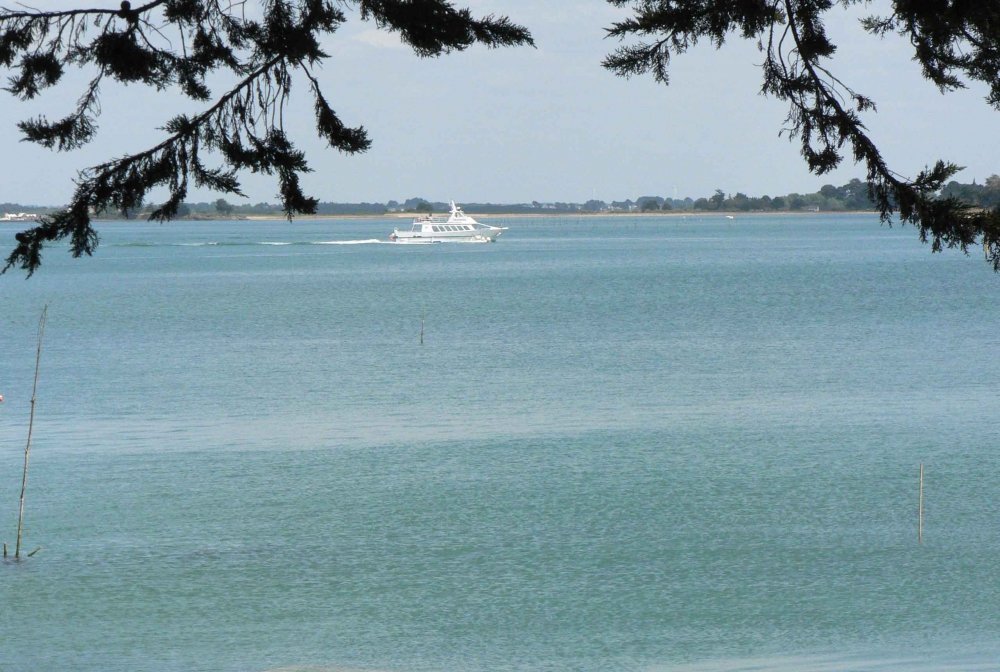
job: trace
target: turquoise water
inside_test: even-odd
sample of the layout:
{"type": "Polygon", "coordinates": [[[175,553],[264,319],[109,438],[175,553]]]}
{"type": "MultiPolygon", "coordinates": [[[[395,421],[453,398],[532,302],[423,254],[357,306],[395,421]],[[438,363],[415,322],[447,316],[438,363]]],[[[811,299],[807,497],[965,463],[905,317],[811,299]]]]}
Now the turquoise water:
{"type": "MultiPolygon", "coordinates": [[[[496,245],[398,246],[364,241],[386,237],[393,220],[105,224],[97,257],[78,261],[53,248],[37,277],[0,276],[0,536],[13,545],[39,313],[49,303],[28,491],[26,548],[44,547],[31,560],[0,565],[0,670],[288,671],[725,670],[1000,670],[1000,457],[997,450],[1000,279],[975,255],[931,254],[910,229],[886,229],[870,215],[724,219],[686,218],[506,219],[511,229],[496,245]],[[917,472],[925,464],[926,536],[917,544],[917,472]]],[[[0,225],[0,240],[8,240],[19,225],[0,225]]]]}

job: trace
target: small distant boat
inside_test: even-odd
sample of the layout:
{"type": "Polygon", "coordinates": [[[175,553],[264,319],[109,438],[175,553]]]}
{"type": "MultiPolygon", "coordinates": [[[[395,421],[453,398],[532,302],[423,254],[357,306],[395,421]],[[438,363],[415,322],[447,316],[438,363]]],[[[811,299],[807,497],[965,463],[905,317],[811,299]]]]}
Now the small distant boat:
{"type": "Polygon", "coordinates": [[[0,221],[33,221],[39,219],[39,215],[32,213],[4,213],[0,221]]]}
{"type": "Polygon", "coordinates": [[[428,243],[451,242],[486,243],[494,242],[509,227],[499,227],[482,224],[464,213],[452,200],[450,215],[428,215],[416,218],[408,230],[395,229],[389,236],[390,241],[398,243],[428,243]]]}

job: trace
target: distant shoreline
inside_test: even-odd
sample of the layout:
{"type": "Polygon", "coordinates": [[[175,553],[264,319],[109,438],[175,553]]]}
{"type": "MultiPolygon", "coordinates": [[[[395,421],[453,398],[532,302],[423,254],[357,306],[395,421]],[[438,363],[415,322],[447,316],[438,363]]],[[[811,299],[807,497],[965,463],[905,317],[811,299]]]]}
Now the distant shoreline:
{"type": "MultiPolygon", "coordinates": [[[[822,215],[879,215],[875,210],[761,211],[705,211],[676,210],[652,212],[550,212],[523,213],[511,212],[467,213],[476,218],[487,219],[509,218],[524,219],[559,218],[616,218],[620,217],[661,218],[683,218],[688,217],[711,218],[747,218],[822,215]]],[[[364,213],[360,214],[328,214],[296,215],[292,221],[349,220],[410,220],[428,213],[364,213]]],[[[279,221],[287,218],[282,214],[224,215],[214,216],[181,217],[169,221],[203,222],[218,221],[279,221]]],[[[140,216],[128,219],[95,217],[92,221],[103,224],[150,221],[140,216]]],[[[31,220],[0,220],[0,223],[23,226],[31,220]]]]}
{"type": "MultiPolygon", "coordinates": [[[[778,211],[713,211],[709,212],[699,211],[676,210],[676,211],[642,212],[564,212],[542,213],[505,213],[501,212],[483,213],[468,213],[471,217],[484,219],[497,218],[520,218],[525,219],[548,218],[640,217],[646,218],[704,217],[730,217],[734,218],[776,216],[780,217],[810,215],[862,215],[867,214],[878,215],[877,211],[872,210],[778,211]]],[[[317,215],[297,215],[292,220],[320,220],[341,219],[354,220],[377,219],[413,219],[427,213],[387,213],[383,214],[317,215]]],[[[286,219],[284,215],[245,215],[233,219],[252,221],[272,221],[286,219]]],[[[206,219],[202,221],[215,221],[212,219],[206,219]]]]}

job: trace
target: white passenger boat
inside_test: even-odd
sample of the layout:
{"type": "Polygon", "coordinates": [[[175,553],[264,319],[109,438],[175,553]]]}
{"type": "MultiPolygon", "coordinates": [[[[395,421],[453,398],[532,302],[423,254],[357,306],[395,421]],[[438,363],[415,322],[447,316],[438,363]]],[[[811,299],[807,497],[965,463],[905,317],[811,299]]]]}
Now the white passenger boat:
{"type": "Polygon", "coordinates": [[[22,212],[18,213],[5,213],[0,219],[0,221],[12,221],[16,222],[31,221],[39,220],[39,215],[34,213],[27,213],[22,212]]]}
{"type": "Polygon", "coordinates": [[[450,215],[427,215],[414,219],[410,229],[395,229],[389,237],[390,241],[398,243],[421,243],[460,242],[481,243],[494,242],[507,228],[482,224],[466,214],[452,200],[450,215]]]}

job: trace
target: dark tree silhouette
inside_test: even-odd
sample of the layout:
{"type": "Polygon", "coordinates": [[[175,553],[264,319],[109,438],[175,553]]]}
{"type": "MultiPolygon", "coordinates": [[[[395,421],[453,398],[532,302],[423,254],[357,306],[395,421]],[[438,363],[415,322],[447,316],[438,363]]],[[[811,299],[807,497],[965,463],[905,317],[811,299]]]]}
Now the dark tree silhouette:
{"type": "MultiPolygon", "coordinates": [[[[356,10],[360,18],[397,34],[421,56],[436,56],[479,43],[492,47],[532,44],[530,32],[502,17],[477,18],[443,0],[153,0],[134,8],[127,0],[118,9],[84,8],[49,11],[0,9],[0,66],[12,71],[6,90],[25,100],[58,83],[66,68],[81,68],[93,73],[74,110],[61,119],[35,118],[18,124],[26,140],[62,151],[76,149],[95,137],[100,85],[105,78],[179,91],[208,105],[199,115],[178,115],[165,126],[166,138],[153,148],[83,170],[69,206],[21,233],[2,271],[19,266],[30,274],[38,268],[44,243],[69,237],[73,255],[91,254],[99,242],[89,214],[109,210],[134,211],[153,187],[167,187],[170,196],[150,216],[162,220],[176,216],[190,184],[242,196],[237,176],[243,170],[276,175],[286,215],[314,212],[317,202],[300,191],[299,176],[309,167],[281,124],[293,78],[303,79],[313,95],[318,133],[334,148],[347,153],[363,152],[371,144],[364,129],[344,126],[325,98],[312,70],[327,57],[319,43],[347,20],[346,10],[356,10]],[[214,100],[204,80],[214,71],[226,71],[235,78],[236,85],[214,100]],[[221,157],[221,167],[209,167],[202,161],[206,149],[221,157]]],[[[764,55],[762,92],[789,102],[786,131],[801,140],[802,153],[811,171],[822,175],[839,165],[846,151],[867,167],[867,189],[887,223],[897,212],[901,221],[914,224],[933,250],[982,243],[995,270],[1000,270],[1000,208],[975,209],[941,188],[961,168],[941,160],[909,180],[889,169],[860,116],[875,109],[875,101],[853,90],[830,71],[829,61],[836,48],[824,31],[823,16],[835,6],[868,5],[870,0],[607,0],[614,6],[631,8],[634,16],[607,29],[611,37],[643,40],[623,46],[605,59],[605,66],[623,77],[648,73],[666,84],[670,55],[682,53],[702,39],[719,46],[733,33],[756,41],[764,55]]],[[[875,36],[897,33],[912,44],[925,76],[945,92],[964,86],[962,77],[987,83],[989,103],[1000,110],[1000,4],[978,0],[893,0],[891,16],[866,18],[861,25],[875,36]]]]}
{"type": "Polygon", "coordinates": [[[533,44],[530,32],[502,17],[475,18],[468,9],[457,9],[447,0],[153,0],[134,7],[126,0],[117,8],[79,8],[50,11],[0,9],[0,66],[11,72],[6,90],[20,99],[30,99],[59,82],[66,69],[78,68],[91,74],[74,110],[61,119],[35,118],[19,123],[24,139],[61,151],[75,150],[94,138],[100,109],[99,87],[105,79],[178,91],[207,105],[200,114],[176,116],[165,125],[165,139],[153,147],[82,170],[69,206],[15,236],[17,243],[1,271],[19,267],[31,275],[39,266],[44,244],[69,237],[72,255],[92,254],[99,242],[90,213],[111,210],[134,212],[153,187],[167,187],[170,196],[152,212],[151,219],[166,220],[176,216],[191,184],[242,197],[237,174],[244,170],[276,176],[285,214],[314,213],[318,201],[302,193],[298,176],[309,169],[303,153],[296,148],[283,125],[283,114],[293,80],[301,80],[313,94],[317,133],[332,147],[346,153],[364,152],[371,143],[363,127],[350,128],[341,121],[324,96],[313,70],[327,57],[320,42],[348,20],[347,11],[356,11],[359,18],[396,34],[421,57],[435,57],[479,43],[491,47],[533,44]],[[228,72],[236,85],[214,99],[205,78],[214,71],[228,72]],[[222,165],[213,167],[203,162],[207,153],[218,156],[222,165]]]}
{"type": "MultiPolygon", "coordinates": [[[[860,114],[876,110],[874,101],[850,88],[832,72],[828,63],[836,48],[825,33],[823,16],[836,6],[869,5],[869,0],[607,0],[611,5],[630,9],[633,16],[608,28],[608,35],[626,42],[604,60],[605,67],[623,77],[651,73],[656,80],[667,84],[670,56],[683,53],[702,39],[720,47],[732,34],[755,41],[763,54],[763,93],[789,102],[785,131],[801,140],[802,154],[812,172],[824,175],[838,165],[848,149],[854,160],[867,166],[868,193],[888,224],[896,212],[902,222],[916,225],[923,241],[930,241],[934,251],[953,246],[967,252],[970,245],[982,243],[994,270],[1000,271],[1000,208],[978,209],[940,191],[948,179],[961,169],[954,164],[939,160],[912,179],[906,179],[889,168],[864,125],[860,114]]],[[[964,87],[963,78],[984,82],[989,88],[987,103],[1000,110],[1000,2],[977,0],[893,0],[891,16],[865,18],[860,25],[871,34],[882,37],[894,32],[912,44],[923,74],[943,92],[964,87]]]]}

